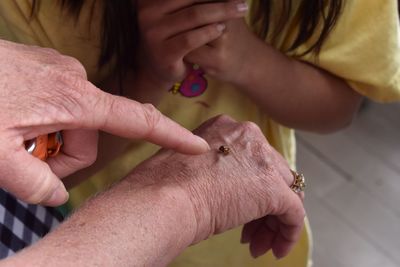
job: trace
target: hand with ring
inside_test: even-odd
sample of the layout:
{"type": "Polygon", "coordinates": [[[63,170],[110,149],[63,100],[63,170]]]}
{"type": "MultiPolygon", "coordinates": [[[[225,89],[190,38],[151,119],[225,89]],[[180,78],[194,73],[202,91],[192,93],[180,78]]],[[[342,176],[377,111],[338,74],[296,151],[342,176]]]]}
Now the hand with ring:
{"type": "MultiPolygon", "coordinates": [[[[228,230],[243,224],[248,223],[243,229],[242,242],[250,244],[250,251],[255,258],[272,249],[275,256],[279,258],[286,256],[299,237],[303,226],[305,213],[301,199],[291,188],[294,182],[294,177],[287,163],[280,154],[269,145],[261,131],[255,124],[249,122],[239,123],[225,116],[220,116],[207,122],[194,132],[208,141],[212,149],[207,153],[196,156],[186,156],[170,150],[163,150],[134,170],[135,173],[154,173],[160,175],[153,181],[147,178],[145,183],[151,184],[176,185],[183,189],[192,205],[196,220],[197,232],[192,243],[196,243],[211,236],[228,230]]],[[[142,182],[134,180],[135,184],[142,182]]]]}
{"type": "Polygon", "coordinates": [[[146,105],[101,91],[88,81],[84,67],[75,59],[60,54],[54,50],[17,44],[0,40],[0,111],[0,187],[13,194],[18,198],[28,203],[55,206],[63,204],[68,198],[68,194],[60,179],[90,165],[96,160],[97,152],[98,130],[131,139],[144,139],[162,146],[174,149],[183,153],[194,154],[203,153],[209,149],[206,142],[164,116],[151,105],[146,105]],[[61,131],[64,144],[56,157],[48,158],[46,162],[30,154],[26,149],[27,141],[61,131]]]}
{"type": "Polygon", "coordinates": [[[220,116],[206,122],[195,131],[209,142],[211,149],[207,153],[190,156],[163,149],[131,171],[127,176],[108,190],[94,197],[79,209],[56,230],[34,245],[9,259],[8,263],[13,266],[23,265],[28,262],[36,266],[72,265],[107,266],[166,266],[189,246],[215,235],[247,223],[243,231],[242,242],[249,243],[251,253],[255,258],[271,249],[277,258],[287,255],[299,238],[304,222],[305,211],[301,200],[290,187],[293,182],[293,177],[285,160],[270,146],[257,126],[250,122],[239,123],[225,116],[220,116]]]}

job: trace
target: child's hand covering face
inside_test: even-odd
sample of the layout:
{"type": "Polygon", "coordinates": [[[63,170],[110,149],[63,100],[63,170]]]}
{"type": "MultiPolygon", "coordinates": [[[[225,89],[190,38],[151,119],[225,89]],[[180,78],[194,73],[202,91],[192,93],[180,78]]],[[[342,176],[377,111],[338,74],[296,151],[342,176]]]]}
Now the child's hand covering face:
{"type": "Polygon", "coordinates": [[[197,64],[208,74],[224,81],[236,84],[241,84],[240,81],[244,75],[247,75],[249,65],[245,63],[250,61],[252,57],[257,56],[257,52],[265,45],[258,37],[249,30],[244,19],[236,19],[225,22],[226,28],[221,37],[214,41],[191,52],[185,57],[185,61],[193,64],[197,64]]]}
{"type": "Polygon", "coordinates": [[[175,82],[183,80],[188,70],[183,58],[189,53],[211,42],[221,36],[225,28],[225,24],[220,22],[242,17],[246,14],[247,6],[244,2],[213,2],[201,0],[140,0],[138,9],[139,19],[139,24],[141,35],[141,61],[139,65],[141,75],[145,75],[152,80],[157,80],[164,86],[172,86],[175,82]]]}

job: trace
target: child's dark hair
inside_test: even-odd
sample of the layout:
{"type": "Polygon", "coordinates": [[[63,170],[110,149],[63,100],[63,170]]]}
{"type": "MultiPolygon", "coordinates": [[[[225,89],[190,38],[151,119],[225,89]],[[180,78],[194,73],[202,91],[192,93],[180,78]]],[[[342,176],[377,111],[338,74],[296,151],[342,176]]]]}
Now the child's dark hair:
{"type": "MultiPolygon", "coordinates": [[[[299,29],[296,38],[287,50],[292,51],[310,40],[315,40],[303,54],[312,53],[318,55],[324,43],[340,17],[341,11],[346,2],[343,0],[252,0],[258,2],[259,8],[255,11],[250,23],[259,29],[258,34],[263,38],[270,34],[273,40],[278,37],[281,31],[286,25],[288,19],[292,14],[293,10],[292,6],[294,1],[300,1],[300,7],[296,15],[298,19],[299,29]],[[274,7],[279,3],[281,12],[279,21],[273,23],[278,26],[272,31],[270,30],[271,20],[271,13],[274,7]]],[[[102,34],[101,40],[102,40],[101,54],[99,59],[98,66],[100,67],[107,63],[115,56],[116,61],[117,71],[121,76],[129,69],[135,69],[136,58],[136,54],[139,43],[139,30],[137,18],[136,0],[96,0],[96,4],[101,3],[103,7],[102,34]]],[[[85,0],[59,0],[62,8],[66,9],[73,15],[78,17],[85,0]]],[[[33,0],[33,4],[32,13],[36,5],[39,0],[33,0]]]]}
{"type": "MultiPolygon", "coordinates": [[[[102,6],[101,44],[101,51],[98,63],[98,68],[102,67],[113,59],[115,60],[116,72],[120,77],[124,76],[129,69],[136,69],[136,59],[137,49],[139,45],[139,31],[138,27],[136,1],[130,0],[94,0],[91,7],[92,15],[96,4],[102,6]]],[[[85,3],[85,0],[59,0],[61,8],[66,10],[71,15],[78,19],[82,8],[85,3]]],[[[32,16],[40,4],[40,0],[33,0],[32,7],[32,16]]]]}
{"type": "Polygon", "coordinates": [[[338,20],[340,16],[343,4],[343,0],[301,0],[297,14],[292,14],[293,10],[293,0],[282,0],[278,1],[268,0],[259,0],[252,13],[251,23],[257,30],[257,34],[264,39],[269,36],[273,43],[279,36],[291,16],[296,15],[298,26],[298,31],[294,41],[290,45],[287,52],[294,50],[311,39],[316,40],[310,46],[308,50],[304,51],[303,54],[313,53],[318,55],[326,39],[338,20]],[[270,27],[271,23],[271,12],[278,11],[279,20],[274,22],[275,28],[271,31],[270,27]]]}

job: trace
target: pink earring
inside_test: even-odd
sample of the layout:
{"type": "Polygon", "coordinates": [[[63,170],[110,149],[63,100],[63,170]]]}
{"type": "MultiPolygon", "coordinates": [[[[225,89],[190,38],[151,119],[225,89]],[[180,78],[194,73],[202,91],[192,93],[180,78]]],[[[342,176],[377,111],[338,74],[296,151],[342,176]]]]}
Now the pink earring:
{"type": "Polygon", "coordinates": [[[177,94],[178,92],[182,95],[186,97],[196,97],[201,95],[206,91],[208,84],[207,80],[204,76],[204,71],[197,65],[193,65],[192,69],[187,76],[182,82],[176,83],[172,89],[172,93],[177,94]]]}

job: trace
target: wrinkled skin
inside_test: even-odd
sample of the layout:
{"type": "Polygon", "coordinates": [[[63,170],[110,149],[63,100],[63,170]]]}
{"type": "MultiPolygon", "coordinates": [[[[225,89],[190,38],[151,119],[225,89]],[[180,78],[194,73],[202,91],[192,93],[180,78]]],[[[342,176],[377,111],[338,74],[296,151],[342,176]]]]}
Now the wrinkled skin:
{"type": "Polygon", "coordinates": [[[221,233],[240,225],[248,223],[244,228],[242,235],[242,243],[250,243],[251,254],[256,257],[272,249],[275,256],[279,258],[286,255],[298,239],[302,230],[305,213],[301,198],[289,188],[293,181],[293,177],[286,161],[269,145],[258,126],[250,122],[238,123],[226,116],[220,116],[207,122],[194,132],[208,141],[212,149],[206,154],[195,156],[187,156],[168,150],[163,150],[139,166],[134,172],[145,177],[158,177],[154,180],[136,181],[140,183],[150,184],[179,185],[187,195],[189,200],[192,204],[196,219],[197,231],[193,243],[203,240],[215,234],[221,233]],[[230,149],[230,153],[225,155],[217,150],[222,145],[227,145],[230,149]]]}
{"type": "Polygon", "coordinates": [[[68,194],[59,178],[66,176],[93,163],[97,154],[97,130],[102,130],[122,137],[144,139],[163,146],[175,149],[184,153],[195,154],[207,151],[208,145],[204,141],[165,117],[151,105],[145,105],[127,99],[102,92],[87,80],[85,69],[77,60],[60,54],[55,50],[17,44],[0,40],[0,81],[0,186],[28,203],[39,203],[56,206],[64,203],[68,198],[68,194]],[[25,150],[24,141],[46,134],[63,130],[64,144],[61,155],[50,159],[45,163],[32,156],[25,150]]]}
{"type": "Polygon", "coordinates": [[[245,224],[241,242],[250,243],[250,251],[255,258],[271,249],[277,258],[285,256],[299,238],[303,226],[305,213],[300,197],[288,187],[294,181],[286,162],[267,142],[258,127],[250,122],[238,123],[227,117],[221,116],[210,120],[195,131],[210,143],[212,149],[203,155],[190,156],[164,149],[138,166],[122,180],[105,192],[94,197],[79,209],[57,229],[34,245],[7,259],[5,266],[24,266],[27,262],[36,266],[166,266],[189,246],[216,234],[224,232],[232,228],[245,224]],[[227,145],[231,150],[229,154],[219,153],[218,148],[222,145],[227,145]]]}

